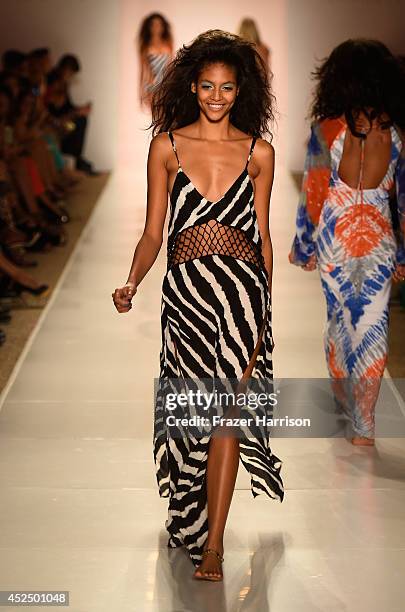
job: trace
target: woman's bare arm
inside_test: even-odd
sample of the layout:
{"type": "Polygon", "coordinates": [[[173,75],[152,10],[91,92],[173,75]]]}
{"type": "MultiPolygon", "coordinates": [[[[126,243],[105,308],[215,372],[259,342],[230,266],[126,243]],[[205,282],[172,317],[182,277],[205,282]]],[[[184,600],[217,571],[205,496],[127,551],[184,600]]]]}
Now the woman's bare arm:
{"type": "Polygon", "coordinates": [[[140,70],[139,93],[139,100],[142,101],[145,94],[144,89],[146,85],[152,83],[152,74],[149,61],[147,60],[146,53],[142,52],[140,55],[140,70]]]}
{"type": "Polygon", "coordinates": [[[166,164],[168,153],[168,139],[162,134],[155,137],[152,141],[149,151],[147,169],[148,185],[146,218],[144,230],[135,250],[127,282],[124,286],[115,290],[112,294],[114,305],[119,313],[128,312],[132,307],[131,301],[139,285],[155,261],[160,250],[163,240],[163,231],[167,210],[168,192],[167,194],[168,177],[166,164]]]}
{"type": "Polygon", "coordinates": [[[259,169],[258,175],[254,178],[255,188],[255,209],[260,233],[262,240],[262,251],[266,269],[268,274],[269,288],[271,294],[273,265],[273,253],[269,227],[269,216],[270,200],[274,175],[274,161],[275,155],[273,146],[265,140],[259,140],[256,145],[254,152],[254,160],[256,165],[259,169]]]}
{"type": "Polygon", "coordinates": [[[143,233],[136,247],[127,282],[133,283],[137,287],[154,263],[160,250],[163,240],[163,231],[167,210],[168,195],[167,188],[167,172],[166,163],[168,152],[168,144],[166,135],[162,134],[157,136],[152,140],[149,151],[147,169],[147,178],[148,182],[146,219],[143,233]]]}

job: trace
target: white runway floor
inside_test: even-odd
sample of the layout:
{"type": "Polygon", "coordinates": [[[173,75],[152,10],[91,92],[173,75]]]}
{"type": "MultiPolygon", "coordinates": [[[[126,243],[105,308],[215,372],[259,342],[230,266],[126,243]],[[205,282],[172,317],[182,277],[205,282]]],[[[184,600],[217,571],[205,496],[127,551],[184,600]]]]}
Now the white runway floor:
{"type": "MultiPolygon", "coordinates": [[[[133,250],[144,224],[144,166],[141,154],[134,167],[123,169],[112,177],[31,340],[8,387],[0,415],[1,536],[0,589],[39,590],[69,590],[71,612],[226,612],[365,612],[402,612],[405,599],[405,474],[404,439],[379,440],[375,449],[354,448],[344,439],[273,439],[273,451],[284,461],[282,472],[287,493],[282,504],[261,496],[252,498],[245,468],[241,466],[225,535],[224,584],[192,581],[193,567],[182,549],[168,550],[165,524],[167,501],[158,496],[152,453],[153,379],[157,375],[160,344],[160,290],[165,264],[165,249],[140,287],[131,313],[119,316],[112,307],[111,291],[126,281],[133,250]]],[[[286,259],[292,236],[297,192],[284,169],[278,168],[272,202],[271,224],[275,258],[274,302],[275,372],[278,377],[321,377],[326,375],[322,343],[325,309],[318,278],[290,266],[286,259]]]]}

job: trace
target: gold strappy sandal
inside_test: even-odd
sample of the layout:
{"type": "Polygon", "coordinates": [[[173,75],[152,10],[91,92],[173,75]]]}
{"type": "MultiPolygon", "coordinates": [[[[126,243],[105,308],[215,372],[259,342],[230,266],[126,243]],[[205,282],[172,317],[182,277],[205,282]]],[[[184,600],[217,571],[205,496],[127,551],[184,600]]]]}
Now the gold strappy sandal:
{"type": "MultiPolygon", "coordinates": [[[[218,581],[222,581],[223,579],[223,575],[217,576],[212,576],[208,575],[209,571],[202,571],[202,575],[200,576],[194,574],[193,577],[196,579],[201,580],[218,581]]],[[[218,559],[221,563],[225,560],[224,559],[218,552],[213,549],[208,548],[202,552],[202,556],[209,554],[214,554],[218,559]]],[[[199,565],[197,569],[198,571],[200,566],[199,565]]]]}

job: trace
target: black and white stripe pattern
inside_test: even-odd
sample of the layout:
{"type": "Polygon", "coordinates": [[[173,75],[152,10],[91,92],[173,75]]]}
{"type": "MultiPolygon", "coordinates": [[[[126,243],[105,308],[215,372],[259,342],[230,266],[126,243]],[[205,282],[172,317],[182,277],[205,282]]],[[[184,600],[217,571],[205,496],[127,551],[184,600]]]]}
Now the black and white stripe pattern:
{"type": "MultiPolygon", "coordinates": [[[[250,362],[264,323],[262,342],[251,376],[258,379],[272,380],[272,352],[271,307],[266,270],[242,259],[224,255],[210,254],[170,267],[163,280],[161,309],[162,343],[160,355],[160,380],[183,378],[198,379],[219,378],[240,380],[250,362]]],[[[154,454],[160,496],[170,498],[166,527],[170,535],[168,546],[173,547],[185,545],[194,564],[199,565],[208,530],[205,479],[210,436],[195,438],[190,435],[179,438],[168,437],[164,426],[166,414],[162,393],[157,392],[155,408],[154,454]]],[[[216,202],[210,202],[197,191],[179,164],[179,169],[172,192],[168,237],[168,255],[174,247],[176,236],[185,229],[214,219],[226,226],[244,231],[248,239],[261,249],[261,240],[254,206],[253,187],[246,167],[224,196],[216,202]]],[[[242,463],[251,475],[251,490],[254,497],[262,493],[281,501],[285,493],[280,475],[281,462],[271,451],[267,435],[255,437],[255,432],[249,431],[240,440],[240,456],[242,463]]]]}
{"type": "Polygon", "coordinates": [[[150,52],[146,55],[149,62],[151,72],[153,79],[152,83],[147,85],[146,88],[147,91],[153,91],[157,88],[161,81],[163,77],[166,68],[170,60],[170,54],[166,52],[160,53],[152,53],[150,52]]]}

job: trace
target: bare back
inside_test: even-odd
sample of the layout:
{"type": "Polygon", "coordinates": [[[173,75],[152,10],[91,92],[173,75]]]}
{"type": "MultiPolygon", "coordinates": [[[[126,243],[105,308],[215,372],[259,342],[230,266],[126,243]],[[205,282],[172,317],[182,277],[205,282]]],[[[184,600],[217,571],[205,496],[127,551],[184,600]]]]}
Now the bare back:
{"type": "MultiPolygon", "coordinates": [[[[375,124],[366,136],[364,147],[363,186],[364,189],[374,189],[378,187],[386,175],[391,159],[391,150],[392,146],[390,129],[383,129],[375,124]]],[[[347,129],[344,142],[343,152],[339,168],[339,175],[342,181],[351,187],[356,188],[359,181],[361,161],[361,138],[353,135],[349,129],[347,129]]]]}

